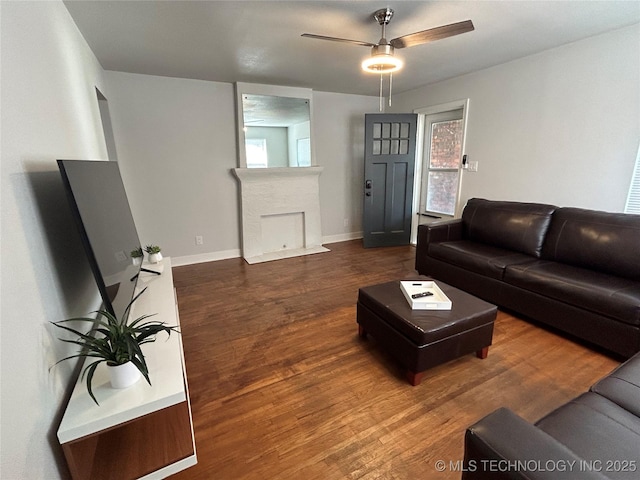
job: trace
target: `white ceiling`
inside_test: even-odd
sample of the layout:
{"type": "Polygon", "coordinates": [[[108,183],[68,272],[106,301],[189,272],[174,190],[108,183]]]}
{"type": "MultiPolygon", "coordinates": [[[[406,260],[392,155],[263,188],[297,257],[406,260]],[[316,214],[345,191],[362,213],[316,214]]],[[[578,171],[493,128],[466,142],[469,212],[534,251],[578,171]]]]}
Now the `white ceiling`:
{"type": "Polygon", "coordinates": [[[381,31],[372,16],[374,11],[388,6],[396,11],[387,29],[388,39],[446,24],[472,19],[475,31],[423,45],[397,50],[396,54],[405,60],[405,68],[393,76],[394,93],[410,90],[420,86],[492,66],[591,36],[640,22],[640,0],[500,1],[403,1],[208,1],[66,0],[65,4],[102,66],[108,70],[226,82],[250,82],[311,88],[315,90],[370,95],[377,95],[379,86],[378,76],[361,72],[360,62],[371,53],[367,47],[300,37],[303,32],[378,43],[381,31]]]}

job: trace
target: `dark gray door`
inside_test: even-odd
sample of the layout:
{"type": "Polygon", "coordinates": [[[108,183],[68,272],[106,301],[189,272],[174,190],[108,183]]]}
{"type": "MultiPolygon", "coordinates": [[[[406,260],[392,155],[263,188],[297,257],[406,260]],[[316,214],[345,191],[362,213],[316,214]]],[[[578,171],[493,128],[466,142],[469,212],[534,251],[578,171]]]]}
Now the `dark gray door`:
{"type": "Polygon", "coordinates": [[[407,245],[410,241],[415,159],[417,114],[366,114],[365,119],[365,161],[363,239],[364,247],[407,245]]]}

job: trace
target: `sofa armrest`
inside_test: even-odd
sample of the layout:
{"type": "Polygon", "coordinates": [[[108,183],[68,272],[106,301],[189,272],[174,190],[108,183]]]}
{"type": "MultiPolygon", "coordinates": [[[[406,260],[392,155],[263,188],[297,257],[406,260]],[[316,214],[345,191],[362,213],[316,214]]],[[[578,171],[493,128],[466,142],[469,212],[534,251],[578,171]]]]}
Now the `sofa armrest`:
{"type": "Polygon", "coordinates": [[[465,453],[462,480],[581,480],[602,480],[607,478],[600,473],[587,468],[588,464],[557,440],[535,426],[527,422],[507,408],[501,408],[488,415],[467,429],[465,436],[465,453]]]}
{"type": "Polygon", "coordinates": [[[604,397],[630,412],[636,416],[640,416],[640,352],[619,366],[612,372],[592,386],[590,390],[604,397]]]}
{"type": "Polygon", "coordinates": [[[421,242],[425,244],[436,242],[462,240],[462,219],[455,219],[453,220],[443,220],[421,225],[418,226],[418,246],[421,242]]]}
{"type": "Polygon", "coordinates": [[[461,219],[438,221],[418,226],[415,267],[418,272],[423,274],[421,258],[427,256],[430,243],[447,241],[462,240],[463,231],[461,219]]]}

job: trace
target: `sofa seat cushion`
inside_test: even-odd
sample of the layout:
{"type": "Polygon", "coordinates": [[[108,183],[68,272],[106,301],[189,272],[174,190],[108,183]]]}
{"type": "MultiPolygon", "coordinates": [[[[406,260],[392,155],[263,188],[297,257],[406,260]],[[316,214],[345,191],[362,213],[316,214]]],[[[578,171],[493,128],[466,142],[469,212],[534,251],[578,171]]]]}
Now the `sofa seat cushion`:
{"type": "Polygon", "coordinates": [[[531,256],[476,242],[465,240],[459,241],[432,243],[429,247],[428,252],[429,256],[458,266],[467,270],[487,276],[496,279],[502,280],[505,268],[508,265],[519,263],[526,263],[532,260],[531,256]]]}
{"type": "Polygon", "coordinates": [[[640,353],[632,358],[618,367],[618,368],[591,387],[591,391],[607,398],[613,402],[637,416],[640,417],[640,353]]]}
{"type": "Polygon", "coordinates": [[[549,414],[536,423],[539,428],[563,444],[578,456],[587,462],[591,462],[594,467],[611,479],[638,479],[638,466],[640,462],[640,418],[621,408],[609,400],[589,391],[583,394],[549,414]]]}
{"type": "Polygon", "coordinates": [[[603,315],[634,326],[640,325],[640,282],[560,263],[541,260],[536,260],[525,264],[510,265],[506,267],[504,281],[512,285],[603,315]]]}

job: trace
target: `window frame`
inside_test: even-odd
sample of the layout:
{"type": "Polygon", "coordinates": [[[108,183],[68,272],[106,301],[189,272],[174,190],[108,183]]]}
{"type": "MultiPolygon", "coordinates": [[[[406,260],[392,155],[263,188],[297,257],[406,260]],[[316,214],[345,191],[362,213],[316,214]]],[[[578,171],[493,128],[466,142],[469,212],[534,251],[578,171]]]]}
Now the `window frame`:
{"type": "MultiPolygon", "coordinates": [[[[444,103],[412,109],[414,113],[418,114],[418,122],[416,146],[416,158],[414,174],[414,192],[412,218],[411,244],[415,245],[417,241],[418,226],[426,221],[435,219],[428,219],[420,214],[420,198],[422,175],[422,158],[424,147],[424,125],[426,116],[442,112],[460,109],[463,109],[463,121],[462,158],[466,153],[466,140],[468,132],[468,121],[470,102],[470,98],[463,98],[444,103]]],[[[456,200],[456,212],[453,218],[460,218],[462,211],[462,203],[464,172],[468,171],[463,169],[459,181],[458,196],[456,200]]]]}
{"type": "Polygon", "coordinates": [[[458,208],[461,187],[462,169],[462,157],[464,153],[465,127],[466,120],[464,107],[459,107],[448,110],[425,114],[423,125],[423,137],[422,141],[423,149],[421,160],[422,171],[420,177],[420,190],[418,208],[417,213],[422,216],[437,218],[454,218],[458,208]],[[433,125],[440,123],[455,120],[461,121],[462,135],[460,153],[456,168],[431,168],[431,140],[433,132],[433,125]],[[455,195],[453,213],[436,211],[427,209],[427,203],[429,184],[429,172],[457,172],[457,187],[455,195]]]}
{"type": "Polygon", "coordinates": [[[461,169],[462,171],[462,137],[464,133],[463,114],[462,109],[431,116],[431,121],[426,122],[425,129],[425,139],[428,139],[429,152],[425,151],[424,163],[426,167],[424,173],[423,183],[425,187],[421,193],[421,213],[428,215],[439,216],[454,217],[457,205],[457,201],[459,196],[461,169]],[[460,154],[455,167],[432,167],[432,142],[435,125],[453,121],[459,122],[459,128],[461,129],[460,148],[460,154]],[[456,191],[453,199],[453,213],[427,209],[429,188],[431,184],[431,172],[440,173],[456,173],[456,191]],[[427,138],[426,131],[428,127],[429,133],[427,138]]]}

